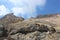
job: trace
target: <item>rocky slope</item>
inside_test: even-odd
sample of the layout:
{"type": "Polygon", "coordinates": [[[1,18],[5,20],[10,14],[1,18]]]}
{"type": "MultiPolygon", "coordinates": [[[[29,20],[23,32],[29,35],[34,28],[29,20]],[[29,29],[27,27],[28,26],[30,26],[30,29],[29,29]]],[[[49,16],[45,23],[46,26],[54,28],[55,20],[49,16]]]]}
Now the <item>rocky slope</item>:
{"type": "Polygon", "coordinates": [[[60,33],[60,14],[52,14],[47,16],[46,14],[47,17],[43,18],[45,17],[39,18],[36,19],[38,20],[41,19],[39,20],[44,20],[51,23],[55,24],[54,28],[55,28],[57,32],[59,31],[60,33]]]}
{"type": "Polygon", "coordinates": [[[60,18],[60,14],[49,15],[45,15],[37,18],[32,18],[25,20],[22,18],[21,18],[17,17],[12,14],[9,14],[4,17],[5,18],[0,19],[0,40],[60,40],[60,29],[59,25],[60,27],[60,21],[59,23],[60,18]],[[46,17],[45,18],[45,16],[46,16],[46,17]],[[22,19],[22,22],[21,20],[22,19]]]}
{"type": "Polygon", "coordinates": [[[13,13],[11,13],[4,16],[4,17],[0,19],[0,23],[5,24],[13,23],[17,22],[22,21],[25,19],[21,17],[15,17],[17,16],[13,15],[13,13]]]}

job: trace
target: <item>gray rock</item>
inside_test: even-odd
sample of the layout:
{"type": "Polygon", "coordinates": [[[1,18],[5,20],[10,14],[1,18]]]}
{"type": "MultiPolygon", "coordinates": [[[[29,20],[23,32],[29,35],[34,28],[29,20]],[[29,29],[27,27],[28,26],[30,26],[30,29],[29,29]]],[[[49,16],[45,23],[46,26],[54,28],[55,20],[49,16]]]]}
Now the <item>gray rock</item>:
{"type": "Polygon", "coordinates": [[[52,34],[48,34],[45,32],[42,33],[38,31],[37,31],[30,33],[26,34],[18,33],[14,35],[11,35],[10,37],[16,40],[58,40],[58,38],[56,34],[57,33],[52,34]]]}
{"type": "Polygon", "coordinates": [[[20,33],[14,34],[16,35],[11,35],[11,39],[12,38],[16,40],[40,40],[46,37],[46,34],[45,36],[46,33],[42,33],[38,31],[34,31],[36,32],[29,33],[25,35],[20,33]]]}
{"type": "Polygon", "coordinates": [[[3,26],[4,25],[0,24],[0,36],[3,36],[3,26]]]}
{"type": "Polygon", "coordinates": [[[7,32],[4,27],[3,24],[0,24],[0,37],[5,36],[7,36],[7,32]]]}

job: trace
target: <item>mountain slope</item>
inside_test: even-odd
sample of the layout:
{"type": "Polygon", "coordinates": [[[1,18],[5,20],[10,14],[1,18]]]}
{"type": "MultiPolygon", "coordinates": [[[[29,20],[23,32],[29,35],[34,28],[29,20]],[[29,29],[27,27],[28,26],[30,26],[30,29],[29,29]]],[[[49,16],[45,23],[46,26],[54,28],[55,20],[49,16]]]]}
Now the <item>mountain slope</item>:
{"type": "Polygon", "coordinates": [[[44,16],[40,18],[37,18],[38,20],[41,19],[40,20],[49,22],[55,24],[55,27],[54,28],[58,31],[60,31],[60,14],[53,14],[52,16],[50,15],[47,16],[46,14],[47,17],[44,17],[44,16]]]}
{"type": "MultiPolygon", "coordinates": [[[[3,25],[3,27],[0,25],[0,28],[3,28],[4,27],[4,29],[3,30],[0,30],[0,32],[4,30],[5,31],[4,29],[6,29],[7,31],[6,31],[7,32],[7,38],[6,38],[8,40],[10,38],[11,39],[11,38],[16,40],[60,40],[60,33],[57,32],[60,32],[60,14],[53,14],[53,15],[44,15],[44,16],[41,16],[37,18],[30,18],[25,20],[23,18],[20,18],[13,15],[13,14],[8,14],[1,19],[0,19],[0,23],[5,24],[5,25],[3,25]]],[[[2,33],[0,33],[0,36],[2,33]]],[[[1,38],[0,39],[1,39],[1,38]]],[[[4,39],[3,40],[4,40],[4,39]]]]}
{"type": "Polygon", "coordinates": [[[14,13],[11,13],[4,16],[4,17],[0,19],[0,23],[7,24],[11,23],[15,23],[19,21],[23,21],[25,19],[21,17],[16,17],[16,16],[12,14],[14,13]]]}

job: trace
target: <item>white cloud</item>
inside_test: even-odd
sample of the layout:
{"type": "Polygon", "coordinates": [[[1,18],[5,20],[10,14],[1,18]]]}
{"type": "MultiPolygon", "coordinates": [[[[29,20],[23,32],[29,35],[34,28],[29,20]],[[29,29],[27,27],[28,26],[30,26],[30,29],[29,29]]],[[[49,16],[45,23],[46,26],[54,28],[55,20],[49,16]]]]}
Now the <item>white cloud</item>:
{"type": "Polygon", "coordinates": [[[18,6],[22,5],[20,6],[29,5],[36,6],[37,5],[44,6],[46,2],[46,0],[8,0],[15,5],[20,5],[18,6]]]}
{"type": "Polygon", "coordinates": [[[44,7],[46,2],[46,0],[9,0],[9,2],[10,2],[14,5],[16,5],[12,8],[12,12],[13,11],[15,15],[22,14],[22,16],[25,14],[29,13],[30,16],[29,17],[34,14],[31,14],[37,11],[36,10],[36,6],[40,6],[42,10],[42,7],[44,7]]]}
{"type": "Polygon", "coordinates": [[[22,13],[22,15],[25,13],[23,8],[17,7],[13,7],[11,10],[13,11],[14,15],[18,16],[18,15],[22,13]]]}
{"type": "Polygon", "coordinates": [[[12,12],[19,13],[23,13],[23,8],[15,7],[11,9],[14,11],[12,12]]]}
{"type": "Polygon", "coordinates": [[[3,16],[9,13],[9,11],[4,5],[0,5],[0,16],[2,16],[3,14],[3,16]]]}

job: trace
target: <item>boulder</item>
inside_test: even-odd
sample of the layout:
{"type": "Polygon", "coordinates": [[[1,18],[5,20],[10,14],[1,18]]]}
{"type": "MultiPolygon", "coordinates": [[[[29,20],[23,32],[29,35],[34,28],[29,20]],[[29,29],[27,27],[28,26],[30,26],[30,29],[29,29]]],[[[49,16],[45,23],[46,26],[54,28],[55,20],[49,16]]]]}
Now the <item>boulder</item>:
{"type": "Polygon", "coordinates": [[[4,31],[3,33],[4,28],[2,24],[0,24],[0,36],[3,36],[4,31]]]}
{"type": "Polygon", "coordinates": [[[0,24],[0,37],[3,36],[7,36],[7,32],[4,27],[3,24],[0,24]]]}

